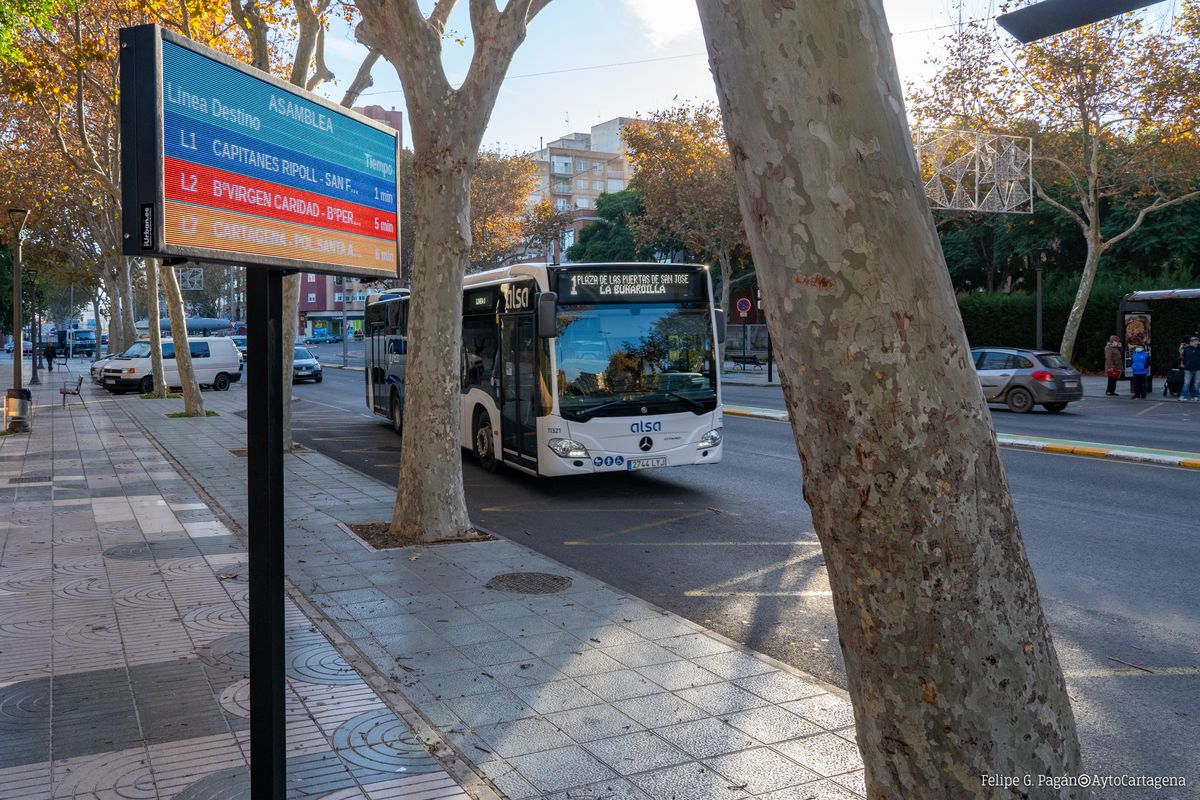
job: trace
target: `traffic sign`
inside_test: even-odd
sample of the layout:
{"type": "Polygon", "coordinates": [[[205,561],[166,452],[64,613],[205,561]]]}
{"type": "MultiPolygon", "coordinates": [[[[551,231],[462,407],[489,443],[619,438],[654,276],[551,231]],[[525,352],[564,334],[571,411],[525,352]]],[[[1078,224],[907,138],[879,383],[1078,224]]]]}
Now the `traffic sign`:
{"type": "Polygon", "coordinates": [[[747,298],[742,298],[738,299],[736,306],[741,315],[743,316],[747,315],[751,308],[751,301],[747,298]]]}

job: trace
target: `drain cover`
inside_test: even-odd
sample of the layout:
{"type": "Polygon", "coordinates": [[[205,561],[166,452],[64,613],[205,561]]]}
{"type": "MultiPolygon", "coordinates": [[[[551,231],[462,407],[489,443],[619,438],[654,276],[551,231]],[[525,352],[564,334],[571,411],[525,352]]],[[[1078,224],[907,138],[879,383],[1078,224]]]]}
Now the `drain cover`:
{"type": "Polygon", "coordinates": [[[52,480],[51,476],[27,476],[23,477],[17,477],[8,479],[10,484],[39,483],[51,482],[52,480]]]}
{"type": "Polygon", "coordinates": [[[549,573],[529,572],[514,572],[497,575],[486,584],[486,588],[494,590],[530,594],[548,594],[562,591],[571,586],[573,581],[568,577],[549,573]]]}

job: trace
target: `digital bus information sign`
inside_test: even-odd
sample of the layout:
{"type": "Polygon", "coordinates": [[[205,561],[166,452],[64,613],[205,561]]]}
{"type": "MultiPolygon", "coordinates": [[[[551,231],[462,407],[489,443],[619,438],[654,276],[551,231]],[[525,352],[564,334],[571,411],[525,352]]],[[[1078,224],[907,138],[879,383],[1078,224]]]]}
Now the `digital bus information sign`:
{"type": "Polygon", "coordinates": [[[288,268],[372,277],[396,277],[398,260],[397,132],[157,26],[147,25],[121,31],[122,175],[125,254],[288,268]]]}
{"type": "Polygon", "coordinates": [[[628,268],[565,268],[559,270],[556,286],[559,302],[587,304],[645,302],[708,302],[705,277],[702,267],[687,270],[673,269],[661,269],[648,266],[628,268]]]}

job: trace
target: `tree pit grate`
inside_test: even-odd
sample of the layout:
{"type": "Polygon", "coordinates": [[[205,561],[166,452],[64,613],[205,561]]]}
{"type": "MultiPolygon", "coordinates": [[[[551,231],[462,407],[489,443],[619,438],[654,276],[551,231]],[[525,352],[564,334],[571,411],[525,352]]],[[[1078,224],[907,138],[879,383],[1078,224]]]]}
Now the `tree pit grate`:
{"type": "Polygon", "coordinates": [[[539,595],[560,592],[570,587],[573,582],[572,578],[549,573],[531,572],[513,572],[497,575],[488,581],[485,587],[492,590],[539,595]]]}

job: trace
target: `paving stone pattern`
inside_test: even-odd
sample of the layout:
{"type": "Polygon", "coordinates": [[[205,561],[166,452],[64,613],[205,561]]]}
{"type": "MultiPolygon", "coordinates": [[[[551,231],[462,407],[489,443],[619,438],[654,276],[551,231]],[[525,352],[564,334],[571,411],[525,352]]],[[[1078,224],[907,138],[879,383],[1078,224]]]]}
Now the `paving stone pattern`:
{"type": "MultiPolygon", "coordinates": [[[[246,555],[244,546],[114,401],[97,396],[63,410],[57,403],[56,384],[49,381],[37,392],[33,434],[0,437],[0,797],[6,800],[139,798],[248,799],[249,729],[246,555]]],[[[348,664],[291,600],[287,601],[288,796],[337,800],[426,800],[468,797],[414,734],[348,664]]]]}
{"type": "MultiPolygon", "coordinates": [[[[850,800],[866,793],[848,699],[813,679],[507,540],[375,551],[348,535],[338,524],[389,520],[394,491],[319,454],[307,452],[286,457],[287,573],[301,593],[326,614],[327,622],[372,663],[462,756],[510,798],[681,800],[758,797],[773,800],[850,800]],[[485,585],[498,575],[513,572],[549,573],[571,578],[571,585],[559,593],[534,595],[491,590],[485,585]]],[[[206,403],[222,416],[200,420],[167,420],[162,415],[165,404],[122,399],[120,403],[243,527],[246,519],[245,461],[228,454],[245,443],[244,394],[206,394],[206,403]]],[[[393,436],[381,419],[381,442],[393,436]]],[[[322,669],[310,659],[296,670],[322,669]]]]}

